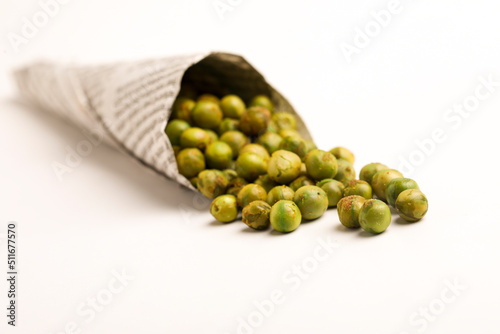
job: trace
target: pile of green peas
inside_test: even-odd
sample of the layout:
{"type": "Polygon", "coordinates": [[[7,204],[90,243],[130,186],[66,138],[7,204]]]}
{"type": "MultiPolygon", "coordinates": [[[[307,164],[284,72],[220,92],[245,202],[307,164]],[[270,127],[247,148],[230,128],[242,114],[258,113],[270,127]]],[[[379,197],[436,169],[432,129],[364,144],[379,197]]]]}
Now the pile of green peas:
{"type": "Polygon", "coordinates": [[[297,130],[297,120],[294,115],[275,109],[272,101],[267,95],[258,95],[246,102],[237,95],[232,94],[221,97],[210,94],[202,94],[195,99],[180,95],[173,104],[172,115],[165,130],[175,153],[179,173],[186,177],[202,194],[213,200],[209,211],[217,221],[227,223],[236,220],[241,210],[241,218],[244,223],[255,230],[265,230],[271,226],[277,231],[285,233],[295,231],[304,220],[315,220],[322,216],[328,208],[337,207],[340,223],[349,228],[362,228],[368,232],[376,234],[385,231],[391,222],[391,211],[386,203],[395,208],[402,219],[412,222],[420,220],[427,212],[428,202],[415,181],[404,177],[401,173],[380,163],[372,163],[361,168],[358,180],[353,166],[355,159],[353,153],[345,147],[335,147],[329,151],[319,150],[313,141],[304,139],[297,130]]]}

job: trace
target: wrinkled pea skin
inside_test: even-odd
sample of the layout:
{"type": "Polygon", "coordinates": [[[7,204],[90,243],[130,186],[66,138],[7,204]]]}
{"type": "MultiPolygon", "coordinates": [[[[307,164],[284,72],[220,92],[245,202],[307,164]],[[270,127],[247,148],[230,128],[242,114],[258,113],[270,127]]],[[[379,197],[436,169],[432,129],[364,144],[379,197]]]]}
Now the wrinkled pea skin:
{"type": "Polygon", "coordinates": [[[267,172],[274,181],[280,184],[288,184],[299,176],[301,168],[301,160],[299,156],[292,152],[284,150],[278,150],[272,154],[271,158],[269,161],[268,168],[267,172]]]}
{"type": "Polygon", "coordinates": [[[250,203],[243,208],[242,215],[242,221],[248,226],[254,229],[259,230],[264,230],[268,228],[270,224],[270,218],[271,206],[264,201],[257,200],[250,203]]]}
{"type": "Polygon", "coordinates": [[[207,197],[212,199],[218,196],[225,194],[228,185],[228,181],[224,175],[220,170],[211,169],[209,170],[205,170],[199,173],[198,178],[198,182],[197,187],[200,192],[207,197]]]}

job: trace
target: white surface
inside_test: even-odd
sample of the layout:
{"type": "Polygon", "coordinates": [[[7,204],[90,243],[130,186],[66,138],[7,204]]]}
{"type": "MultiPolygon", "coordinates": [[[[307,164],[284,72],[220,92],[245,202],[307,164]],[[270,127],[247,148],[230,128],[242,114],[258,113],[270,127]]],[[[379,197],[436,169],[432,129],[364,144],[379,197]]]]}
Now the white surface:
{"type": "MultiPolygon", "coordinates": [[[[327,7],[324,1],[242,1],[221,21],[210,1],[70,1],[16,54],[7,40],[7,31],[19,32],[23,20],[41,9],[37,1],[4,0],[0,6],[2,55],[0,85],[3,98],[0,108],[0,200],[0,233],[5,233],[7,220],[19,222],[19,308],[17,328],[8,327],[3,310],[0,325],[2,333],[61,333],[75,321],[82,333],[238,333],[239,320],[256,314],[255,302],[270,299],[275,289],[285,295],[259,326],[241,333],[499,333],[497,317],[500,307],[499,236],[497,158],[500,86],[456,128],[443,119],[447,109],[474,94],[480,75],[500,81],[499,5],[491,1],[402,1],[403,9],[349,64],[340,51],[340,43],[352,43],[356,29],[371,21],[370,11],[387,8],[387,1],[338,1],[327,7]],[[243,54],[302,114],[322,149],[344,144],[355,152],[357,171],[366,163],[380,161],[398,169],[400,156],[408,157],[417,147],[414,141],[429,138],[434,130],[441,127],[447,136],[412,174],[430,200],[430,210],[423,222],[404,224],[395,218],[387,232],[374,237],[341,228],[335,210],[287,235],[250,231],[240,222],[224,225],[215,223],[196,195],[147,171],[124,156],[104,146],[96,147],[81,165],[59,182],[51,168],[52,161],[64,161],[66,145],[73,147],[85,137],[75,128],[18,102],[7,74],[13,67],[42,57],[88,63],[183,53],[209,49],[243,54]],[[114,271],[123,270],[135,278],[89,321],[88,305],[76,312],[90,296],[105,296],[114,271]],[[290,268],[310,264],[319,240],[337,240],[338,246],[297,287],[290,268]],[[411,317],[422,308],[445,306],[441,313],[427,321],[411,317]],[[464,287],[453,300],[446,284],[455,280],[464,287]]],[[[6,305],[6,281],[0,280],[0,305],[6,305]]],[[[1,240],[0,263],[5,263],[5,239],[1,240]]]]}

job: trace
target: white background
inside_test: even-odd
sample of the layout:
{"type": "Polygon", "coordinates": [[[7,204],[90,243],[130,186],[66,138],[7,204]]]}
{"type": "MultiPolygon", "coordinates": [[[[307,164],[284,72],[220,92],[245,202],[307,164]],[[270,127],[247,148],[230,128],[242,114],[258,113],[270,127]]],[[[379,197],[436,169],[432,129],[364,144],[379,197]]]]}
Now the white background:
{"type": "Polygon", "coordinates": [[[459,123],[444,118],[454,105],[472,100],[481,77],[500,82],[499,3],[492,1],[431,1],[401,0],[401,11],[348,62],[341,50],[342,43],[353,45],[357,27],[363,29],[374,20],[370,12],[386,9],[389,1],[233,1],[232,10],[219,17],[211,0],[197,1],[70,1],[16,52],[8,39],[8,32],[20,34],[25,17],[29,20],[42,9],[36,0],[1,0],[0,7],[1,74],[0,79],[0,198],[1,268],[6,273],[5,236],[7,221],[18,221],[19,244],[18,327],[6,326],[7,281],[0,279],[1,333],[71,333],[72,322],[84,333],[498,333],[500,258],[498,204],[498,164],[500,85],[459,123]],[[92,63],[178,54],[207,50],[227,51],[243,55],[291,102],[307,123],[319,147],[347,146],[356,154],[356,169],[376,160],[399,169],[401,159],[421,158],[407,175],[415,178],[430,201],[429,213],[420,223],[406,224],[395,216],[387,232],[373,237],[359,231],[348,231],[341,227],[335,210],[329,210],[321,219],[303,225],[288,235],[250,231],[243,223],[217,224],[209,214],[207,204],[193,193],[147,171],[123,155],[103,146],[96,147],[83,163],[59,182],[50,166],[53,161],[64,162],[67,146],[74,147],[85,138],[78,129],[21,102],[9,77],[13,68],[41,58],[82,63],[92,63]],[[134,277],[90,320],[88,297],[106,297],[115,270],[134,277]],[[320,241],[336,240],[338,246],[315,266],[314,253],[320,241]],[[275,289],[285,296],[263,317],[254,304],[269,299],[275,289]],[[418,153],[417,141],[428,140],[436,129],[441,129],[446,140],[428,146],[428,154],[418,153]],[[291,268],[304,265],[311,272],[291,282],[291,268]],[[455,294],[447,287],[449,283],[461,285],[455,294]],[[427,318],[419,314],[430,308],[427,318]],[[89,313],[77,313],[79,306],[89,313]],[[240,321],[258,326],[246,327],[240,321]]]}

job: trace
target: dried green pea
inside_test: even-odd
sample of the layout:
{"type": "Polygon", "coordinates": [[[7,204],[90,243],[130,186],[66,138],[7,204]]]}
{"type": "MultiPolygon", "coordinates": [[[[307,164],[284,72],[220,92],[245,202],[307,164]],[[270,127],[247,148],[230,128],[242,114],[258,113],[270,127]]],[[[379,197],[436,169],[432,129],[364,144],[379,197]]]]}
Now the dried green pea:
{"type": "Polygon", "coordinates": [[[220,170],[229,168],[231,164],[232,160],[232,150],[230,146],[226,143],[221,141],[216,141],[207,146],[205,153],[205,156],[208,167],[214,169],[220,169],[220,170]]]}
{"type": "Polygon", "coordinates": [[[240,128],[242,132],[249,136],[257,136],[263,133],[267,130],[271,115],[268,109],[261,107],[254,106],[246,110],[242,115],[240,119],[240,128]]]}
{"type": "Polygon", "coordinates": [[[254,229],[259,230],[264,230],[268,228],[270,224],[270,220],[271,206],[263,200],[257,200],[250,203],[243,208],[242,213],[242,221],[248,226],[254,229]]]}
{"type": "Polygon", "coordinates": [[[281,185],[273,188],[268,192],[267,203],[272,206],[273,205],[277,202],[281,200],[288,200],[293,201],[294,195],[295,192],[289,187],[285,185],[281,185]]]}
{"type": "Polygon", "coordinates": [[[274,105],[270,98],[267,96],[262,94],[256,96],[250,101],[249,106],[251,107],[256,106],[263,107],[267,109],[271,112],[273,112],[274,108],[274,105]]]}
{"type": "Polygon", "coordinates": [[[396,178],[403,178],[403,175],[399,171],[392,169],[387,169],[378,172],[373,176],[372,183],[372,187],[373,191],[377,197],[381,200],[386,201],[386,189],[390,181],[396,178]]]}
{"type": "Polygon", "coordinates": [[[180,151],[176,157],[177,165],[179,173],[187,178],[192,178],[196,176],[205,169],[205,158],[203,154],[199,149],[193,148],[188,148],[180,151]]]}
{"type": "Polygon", "coordinates": [[[294,191],[296,191],[302,187],[308,185],[315,185],[314,181],[312,180],[307,176],[299,176],[293,181],[289,184],[289,187],[294,191]]]}
{"type": "Polygon", "coordinates": [[[324,190],[327,195],[329,203],[329,207],[333,207],[337,206],[337,204],[344,196],[344,185],[339,181],[332,179],[325,179],[317,183],[317,186],[324,190]]]}
{"type": "Polygon", "coordinates": [[[304,219],[311,220],[316,219],[322,216],[328,207],[328,198],[325,192],[320,188],[316,186],[311,185],[307,185],[302,187],[295,191],[294,200],[295,204],[299,207],[301,214],[304,219]]]}
{"type": "Polygon", "coordinates": [[[204,152],[206,146],[210,143],[211,139],[208,133],[204,130],[200,128],[196,127],[191,127],[182,132],[180,136],[180,144],[181,148],[197,148],[204,152]]]}
{"type": "Polygon", "coordinates": [[[372,187],[366,181],[358,180],[350,180],[350,181],[346,183],[346,186],[343,193],[344,197],[350,196],[353,195],[358,195],[363,197],[366,199],[371,199],[373,195],[372,191],[372,187]]]}
{"type": "Polygon", "coordinates": [[[353,166],[349,161],[342,159],[337,159],[338,167],[337,173],[334,177],[334,180],[335,179],[345,184],[346,184],[351,180],[355,179],[356,175],[356,174],[355,170],[353,166]]]}
{"type": "Polygon", "coordinates": [[[298,146],[297,150],[297,154],[301,157],[302,161],[305,161],[305,159],[308,153],[312,151],[317,149],[317,148],[316,144],[313,141],[309,140],[305,140],[298,146]]]}
{"type": "Polygon", "coordinates": [[[180,139],[181,135],[183,132],[191,127],[188,122],[182,120],[176,119],[177,120],[173,120],[168,123],[165,129],[165,133],[166,133],[169,140],[172,145],[180,145],[180,139]]]}
{"type": "Polygon", "coordinates": [[[380,163],[372,163],[365,165],[360,171],[359,175],[359,179],[367,182],[371,185],[373,177],[379,171],[388,169],[390,168],[385,165],[380,163]]]}
{"type": "Polygon", "coordinates": [[[279,135],[275,133],[267,131],[263,135],[259,136],[256,142],[264,147],[265,147],[269,154],[271,154],[278,150],[281,142],[282,142],[282,137],[279,135]]]}
{"type": "Polygon", "coordinates": [[[280,200],[272,206],[270,216],[270,220],[271,224],[275,230],[281,232],[286,233],[291,232],[297,229],[301,223],[302,217],[300,210],[296,204],[292,201],[286,200],[280,200]]]}
{"type": "Polygon", "coordinates": [[[210,94],[206,93],[199,96],[198,95],[197,102],[203,102],[201,101],[210,102],[219,105],[220,103],[220,101],[218,97],[212,94],[210,94]]]}
{"type": "Polygon", "coordinates": [[[308,154],[305,158],[305,162],[308,175],[312,178],[317,181],[330,178],[335,178],[338,173],[338,163],[336,158],[330,153],[319,149],[316,149],[308,153],[308,154]]]}
{"type": "Polygon", "coordinates": [[[231,194],[237,197],[241,189],[249,183],[241,177],[238,177],[229,182],[228,187],[226,192],[227,194],[231,194]]]}
{"type": "Polygon", "coordinates": [[[239,119],[244,112],[246,108],[245,104],[241,98],[236,95],[231,94],[225,96],[221,99],[220,104],[222,111],[225,117],[236,119],[239,119]]]}
{"type": "Polygon", "coordinates": [[[332,154],[338,159],[343,159],[348,161],[352,164],[354,164],[355,160],[354,154],[351,151],[344,147],[336,147],[330,150],[331,155],[332,154]]]}
{"type": "Polygon", "coordinates": [[[206,100],[202,100],[197,102],[195,106],[191,112],[191,117],[195,125],[202,128],[207,129],[217,129],[217,128],[222,120],[223,116],[222,112],[218,104],[211,101],[206,100]]]}
{"type": "Polygon", "coordinates": [[[226,132],[231,131],[238,131],[239,129],[239,120],[228,118],[224,118],[219,125],[217,129],[217,132],[219,136],[220,136],[226,132]]]}
{"type": "Polygon", "coordinates": [[[236,161],[236,171],[238,175],[242,177],[246,180],[250,182],[254,181],[259,176],[267,173],[268,164],[267,161],[260,156],[253,153],[247,152],[239,155],[236,161]]]}
{"type": "Polygon", "coordinates": [[[183,120],[190,124],[192,123],[191,114],[192,110],[196,104],[197,103],[193,100],[185,97],[177,98],[172,107],[174,118],[181,120],[183,120]]]}
{"type": "Polygon", "coordinates": [[[400,217],[410,222],[414,222],[419,220],[423,218],[426,214],[428,210],[428,201],[426,197],[420,190],[416,189],[409,189],[400,193],[396,201],[396,208],[400,217]]]}
{"type": "Polygon", "coordinates": [[[248,152],[253,153],[258,155],[265,160],[267,160],[271,157],[265,147],[259,144],[251,143],[246,145],[241,148],[239,154],[241,155],[244,153],[248,152]]]}
{"type": "Polygon", "coordinates": [[[399,194],[405,190],[410,189],[419,189],[418,184],[414,180],[407,178],[395,178],[390,181],[387,186],[385,191],[386,197],[388,204],[394,207],[399,194]]]}
{"type": "Polygon", "coordinates": [[[201,193],[207,197],[212,199],[224,194],[225,194],[228,185],[228,181],[224,175],[220,170],[210,169],[202,171],[198,175],[198,179],[197,188],[201,193]]]}
{"type": "Polygon", "coordinates": [[[349,228],[360,228],[359,219],[359,214],[362,207],[366,200],[365,198],[357,195],[353,195],[346,197],[342,198],[337,204],[337,210],[340,222],[345,226],[349,228]]]}
{"type": "Polygon", "coordinates": [[[210,212],[215,219],[221,222],[227,223],[235,220],[238,214],[238,210],[235,196],[231,195],[221,195],[214,199],[210,207],[210,212]]]}
{"type": "Polygon", "coordinates": [[[299,146],[304,145],[304,141],[301,137],[295,136],[287,136],[282,138],[282,140],[279,147],[280,150],[284,150],[292,152],[298,155],[299,146]]]}
{"type": "Polygon", "coordinates": [[[290,129],[295,130],[297,129],[297,122],[295,116],[289,113],[285,112],[277,112],[273,114],[272,119],[275,123],[277,127],[278,130],[286,130],[290,129]]]}
{"type": "Polygon", "coordinates": [[[280,184],[288,184],[299,176],[301,165],[301,161],[299,156],[292,152],[284,150],[278,150],[272,154],[271,159],[269,160],[267,172],[272,179],[276,182],[280,184]]]}
{"type": "Polygon", "coordinates": [[[375,199],[371,199],[366,201],[363,205],[360,210],[359,217],[359,223],[362,228],[366,231],[374,234],[378,234],[383,232],[387,229],[391,222],[391,212],[388,206],[383,202],[379,200],[375,199]]]}
{"type": "Polygon", "coordinates": [[[256,184],[251,183],[244,186],[239,192],[237,198],[238,205],[243,208],[253,201],[258,200],[267,201],[267,193],[264,188],[256,184]]]}
{"type": "Polygon", "coordinates": [[[227,131],[221,135],[220,140],[228,144],[232,149],[233,154],[233,158],[236,158],[239,154],[239,152],[243,146],[247,145],[250,141],[248,137],[246,135],[239,131],[227,131]]]}
{"type": "Polygon", "coordinates": [[[263,187],[268,193],[270,190],[278,185],[268,174],[262,174],[264,175],[260,175],[254,182],[254,183],[259,185],[263,187]]]}

